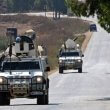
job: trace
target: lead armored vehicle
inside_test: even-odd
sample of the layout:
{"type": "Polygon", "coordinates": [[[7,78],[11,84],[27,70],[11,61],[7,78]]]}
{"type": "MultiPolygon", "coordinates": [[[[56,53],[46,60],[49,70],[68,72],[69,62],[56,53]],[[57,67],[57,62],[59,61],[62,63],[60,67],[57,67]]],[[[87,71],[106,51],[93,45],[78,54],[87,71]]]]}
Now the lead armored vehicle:
{"type": "Polygon", "coordinates": [[[30,37],[26,36],[18,36],[20,37],[16,37],[15,42],[11,43],[4,53],[2,55],[0,59],[0,71],[1,69],[0,76],[0,105],[10,105],[10,100],[16,98],[31,98],[36,99],[37,104],[42,105],[48,104],[49,102],[49,81],[48,74],[49,68],[47,68],[47,66],[46,61],[41,57],[43,56],[36,56],[35,50],[35,46],[32,39],[30,37]]]}

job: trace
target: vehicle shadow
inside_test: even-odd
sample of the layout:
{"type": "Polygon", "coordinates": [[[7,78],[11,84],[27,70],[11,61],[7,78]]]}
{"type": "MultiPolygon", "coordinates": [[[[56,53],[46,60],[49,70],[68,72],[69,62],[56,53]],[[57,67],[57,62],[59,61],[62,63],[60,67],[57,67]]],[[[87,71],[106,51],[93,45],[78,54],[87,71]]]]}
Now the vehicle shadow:
{"type": "Polygon", "coordinates": [[[110,73],[104,73],[109,75],[110,75],[110,73]]]}
{"type": "MultiPolygon", "coordinates": [[[[17,106],[15,107],[20,106],[34,106],[32,105],[36,106],[40,106],[42,105],[32,104],[12,104],[8,106],[17,106]]],[[[57,106],[61,104],[62,103],[51,103],[47,105],[43,105],[46,106],[52,106],[57,105],[57,106]]]]}
{"type": "Polygon", "coordinates": [[[89,72],[84,72],[80,73],[76,72],[66,72],[62,73],[59,74],[87,74],[89,72]]]}
{"type": "Polygon", "coordinates": [[[103,98],[92,100],[87,100],[90,101],[110,101],[110,97],[105,97],[107,98],[103,98]]]}
{"type": "Polygon", "coordinates": [[[107,98],[97,99],[94,101],[110,101],[110,97],[105,97],[107,98]]]}

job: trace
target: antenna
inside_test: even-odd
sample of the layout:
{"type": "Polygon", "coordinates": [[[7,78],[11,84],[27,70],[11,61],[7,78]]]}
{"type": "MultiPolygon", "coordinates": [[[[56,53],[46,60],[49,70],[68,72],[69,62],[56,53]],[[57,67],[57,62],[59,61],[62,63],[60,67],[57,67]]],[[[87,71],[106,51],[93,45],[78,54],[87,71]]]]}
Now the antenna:
{"type": "Polygon", "coordinates": [[[13,41],[16,39],[17,35],[17,28],[7,28],[7,30],[6,34],[9,38],[9,50],[10,64],[10,75],[11,73],[11,61],[12,53],[12,49],[13,41]]]}

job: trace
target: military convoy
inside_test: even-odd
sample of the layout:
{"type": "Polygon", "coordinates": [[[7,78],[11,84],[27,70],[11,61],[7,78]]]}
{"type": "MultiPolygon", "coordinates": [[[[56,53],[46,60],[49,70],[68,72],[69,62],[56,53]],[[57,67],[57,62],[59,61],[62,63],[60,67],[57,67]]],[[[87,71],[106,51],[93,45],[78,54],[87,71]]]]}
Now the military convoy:
{"type": "Polygon", "coordinates": [[[75,43],[72,39],[68,39],[62,46],[59,52],[58,59],[59,57],[59,73],[63,73],[65,71],[63,70],[72,69],[76,70],[77,69],[79,73],[82,73],[82,66],[83,62],[82,58],[84,55],[82,53],[81,49],[80,49],[78,44],[75,43]]]}
{"type": "MultiPolygon", "coordinates": [[[[8,28],[7,31],[7,36],[11,37],[10,38],[10,43],[6,50],[6,51],[1,54],[0,63],[0,71],[1,69],[0,76],[0,105],[10,105],[10,100],[14,98],[36,98],[37,104],[42,105],[48,104],[49,102],[49,83],[48,72],[50,69],[48,62],[48,58],[47,55],[43,55],[42,57],[42,54],[38,55],[39,52],[42,52],[37,48],[35,48],[34,40],[36,39],[34,31],[32,30],[27,31],[25,35],[21,36],[19,36],[18,37],[16,28],[8,28]]],[[[42,50],[43,52],[43,48],[42,46],[42,50]]]]}
{"type": "MultiPolygon", "coordinates": [[[[36,37],[35,32],[31,29],[26,31],[24,35],[17,36],[17,29],[15,28],[8,28],[7,31],[7,35],[9,38],[9,44],[7,48],[0,56],[0,105],[10,105],[10,100],[16,98],[36,98],[36,100],[37,104],[42,105],[48,104],[49,102],[49,84],[48,71],[50,71],[50,67],[48,62],[48,58],[46,50],[47,49],[40,45],[37,45],[36,42],[36,37]]],[[[79,48],[79,45],[74,42],[73,40],[69,39],[62,45],[62,46],[59,52],[59,56],[58,54],[59,60],[59,73],[63,73],[65,71],[63,70],[72,69],[78,69],[78,73],[82,73],[82,66],[83,62],[82,57],[84,56],[79,48]]]]}

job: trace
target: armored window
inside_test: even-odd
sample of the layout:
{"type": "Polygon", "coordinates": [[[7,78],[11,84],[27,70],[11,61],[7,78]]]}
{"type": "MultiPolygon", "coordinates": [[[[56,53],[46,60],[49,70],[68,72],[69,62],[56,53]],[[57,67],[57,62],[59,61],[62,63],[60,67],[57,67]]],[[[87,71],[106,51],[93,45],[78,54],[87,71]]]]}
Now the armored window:
{"type": "Polygon", "coordinates": [[[4,62],[3,66],[3,70],[29,70],[38,69],[39,71],[40,67],[39,62],[4,62]]]}
{"type": "Polygon", "coordinates": [[[62,57],[69,56],[75,56],[73,57],[79,56],[79,52],[62,52],[60,56],[62,57]]]}

